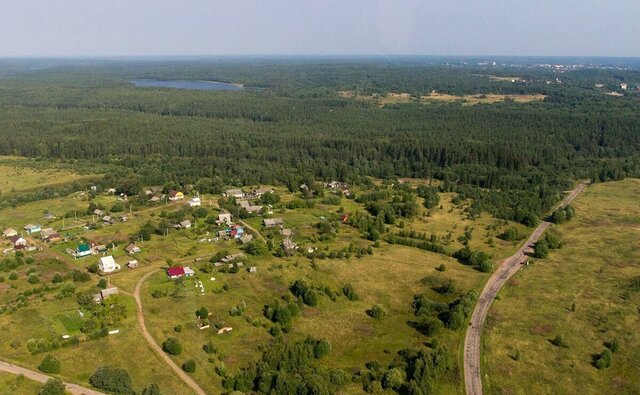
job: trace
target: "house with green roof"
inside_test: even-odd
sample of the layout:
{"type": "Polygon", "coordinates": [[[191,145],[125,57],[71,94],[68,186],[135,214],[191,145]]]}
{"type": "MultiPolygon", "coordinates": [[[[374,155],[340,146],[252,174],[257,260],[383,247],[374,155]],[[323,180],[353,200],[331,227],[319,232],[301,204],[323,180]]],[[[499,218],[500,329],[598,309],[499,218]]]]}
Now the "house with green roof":
{"type": "Polygon", "coordinates": [[[91,255],[92,251],[89,245],[85,243],[86,244],[81,244],[77,247],[75,255],[75,258],[80,258],[91,255]]]}

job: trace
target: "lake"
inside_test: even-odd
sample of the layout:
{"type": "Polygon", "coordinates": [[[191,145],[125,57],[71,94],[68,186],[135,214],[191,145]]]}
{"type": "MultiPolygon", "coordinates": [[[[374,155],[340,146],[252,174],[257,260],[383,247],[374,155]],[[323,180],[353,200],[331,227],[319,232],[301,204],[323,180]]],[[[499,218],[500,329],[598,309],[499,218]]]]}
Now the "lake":
{"type": "Polygon", "coordinates": [[[166,80],[144,79],[137,79],[129,81],[137,87],[159,87],[176,89],[197,90],[239,91],[245,89],[241,86],[232,84],[213,81],[193,80],[166,80]]]}

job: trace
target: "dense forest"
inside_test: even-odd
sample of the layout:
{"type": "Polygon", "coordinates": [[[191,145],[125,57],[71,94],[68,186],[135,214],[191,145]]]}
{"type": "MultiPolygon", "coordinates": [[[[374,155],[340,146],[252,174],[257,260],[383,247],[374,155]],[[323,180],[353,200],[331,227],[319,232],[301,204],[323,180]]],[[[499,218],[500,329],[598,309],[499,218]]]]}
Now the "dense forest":
{"type": "Polygon", "coordinates": [[[13,155],[61,161],[80,168],[90,163],[109,169],[102,182],[128,193],[138,193],[143,186],[169,183],[206,185],[213,192],[229,185],[285,184],[294,190],[300,183],[335,179],[359,184],[367,176],[388,179],[403,177],[431,178],[444,181],[441,189],[458,192],[463,199],[473,199],[475,212],[486,211],[500,217],[526,223],[547,211],[578,178],[604,181],[640,175],[640,97],[634,88],[640,83],[640,73],[631,67],[587,69],[560,72],[530,65],[486,67],[444,63],[425,59],[236,59],[93,61],[16,60],[0,62],[0,155],[13,155]],[[516,103],[512,101],[468,106],[457,103],[426,104],[414,102],[381,106],[340,96],[342,90],[383,94],[402,91],[417,97],[435,91],[452,94],[545,94],[544,102],[516,103]],[[247,89],[239,92],[135,88],[127,81],[136,78],[217,80],[244,84],[247,89]],[[594,87],[601,83],[606,91],[617,90],[622,81],[633,87],[613,97],[594,87]],[[516,75],[525,81],[512,82],[489,77],[516,75]]]}

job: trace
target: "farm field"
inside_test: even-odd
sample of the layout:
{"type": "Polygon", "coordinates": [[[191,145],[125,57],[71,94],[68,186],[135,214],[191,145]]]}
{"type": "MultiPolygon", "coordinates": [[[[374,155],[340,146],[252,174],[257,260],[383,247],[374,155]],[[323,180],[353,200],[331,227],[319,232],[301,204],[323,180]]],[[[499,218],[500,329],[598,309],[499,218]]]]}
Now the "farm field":
{"type": "Polygon", "coordinates": [[[340,91],[339,97],[374,103],[381,107],[388,105],[412,103],[412,102],[425,104],[434,103],[448,103],[459,102],[466,106],[481,104],[493,104],[506,101],[512,101],[516,103],[525,103],[543,101],[546,96],[541,94],[479,94],[453,95],[444,93],[432,92],[419,98],[413,97],[408,93],[388,93],[384,95],[374,94],[370,95],[358,94],[354,92],[346,91],[340,91]]]}
{"type": "Polygon", "coordinates": [[[508,284],[493,305],[484,334],[483,367],[485,371],[483,387],[487,393],[536,394],[550,393],[581,394],[600,394],[604,393],[631,394],[640,392],[638,377],[640,373],[640,336],[636,329],[640,323],[638,311],[640,299],[636,283],[640,275],[640,210],[637,197],[640,192],[640,179],[629,179],[622,181],[593,185],[574,202],[576,217],[569,222],[554,227],[564,241],[564,248],[551,252],[548,258],[536,262],[520,271],[508,284]],[[596,369],[595,360],[615,338],[621,347],[612,354],[611,368],[596,369]],[[558,334],[568,346],[559,347],[550,343],[558,334]]]}
{"type": "Polygon", "coordinates": [[[87,182],[97,179],[100,175],[90,174],[79,174],[69,169],[53,168],[43,168],[29,159],[10,157],[0,157],[0,196],[10,196],[13,194],[25,192],[31,192],[38,189],[68,184],[72,182],[87,182]]]}

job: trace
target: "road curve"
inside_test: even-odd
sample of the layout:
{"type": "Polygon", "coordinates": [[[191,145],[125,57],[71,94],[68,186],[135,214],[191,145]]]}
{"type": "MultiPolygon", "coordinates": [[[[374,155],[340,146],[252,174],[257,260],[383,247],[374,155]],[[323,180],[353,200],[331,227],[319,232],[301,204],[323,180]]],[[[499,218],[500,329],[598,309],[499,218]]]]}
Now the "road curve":
{"type": "MultiPolygon", "coordinates": [[[[508,279],[518,271],[526,258],[525,250],[534,245],[552,223],[544,221],[536,228],[524,244],[519,248],[515,254],[504,260],[487,282],[475,306],[465,338],[463,364],[464,362],[464,375],[466,395],[482,395],[482,379],[480,369],[481,341],[482,330],[491,305],[496,296],[508,279]]],[[[557,207],[564,207],[571,203],[586,187],[590,182],[583,182],[570,192],[557,207]]]]}
{"type": "MultiPolygon", "coordinates": [[[[0,360],[0,371],[2,371],[17,375],[21,374],[31,380],[43,383],[52,377],[44,374],[40,372],[28,369],[9,363],[0,360]]],[[[83,387],[79,385],[65,382],[65,390],[73,395],[107,395],[101,392],[83,387]]]]}
{"type": "Polygon", "coordinates": [[[142,303],[140,293],[142,287],[145,281],[152,275],[158,271],[156,270],[151,270],[140,279],[135,287],[134,296],[137,306],[137,317],[141,332],[149,345],[172,370],[179,376],[181,380],[191,388],[199,395],[206,395],[206,393],[197,383],[180,368],[173,361],[161,348],[155,341],[148,331],[145,324],[142,303]]]}

